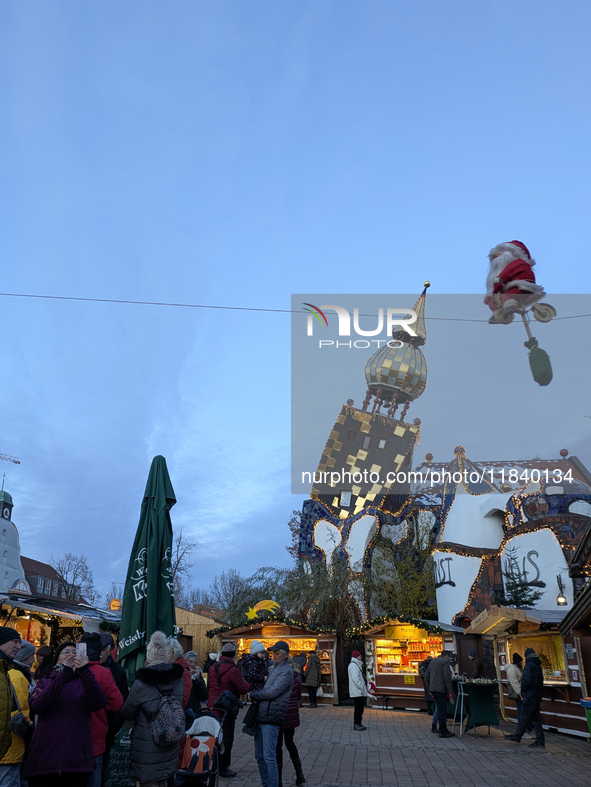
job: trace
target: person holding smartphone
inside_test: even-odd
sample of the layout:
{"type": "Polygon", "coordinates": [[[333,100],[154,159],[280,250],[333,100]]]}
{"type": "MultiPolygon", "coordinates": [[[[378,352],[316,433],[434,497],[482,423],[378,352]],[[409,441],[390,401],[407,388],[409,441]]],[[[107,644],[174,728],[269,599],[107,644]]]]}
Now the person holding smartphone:
{"type": "Polygon", "coordinates": [[[93,745],[91,730],[91,713],[106,707],[107,698],[90,668],[85,648],[79,648],[72,642],[64,642],[59,645],[55,653],[53,670],[49,676],[39,680],[29,700],[29,706],[38,718],[25,763],[24,774],[31,787],[85,787],[94,768],[93,745]]]}

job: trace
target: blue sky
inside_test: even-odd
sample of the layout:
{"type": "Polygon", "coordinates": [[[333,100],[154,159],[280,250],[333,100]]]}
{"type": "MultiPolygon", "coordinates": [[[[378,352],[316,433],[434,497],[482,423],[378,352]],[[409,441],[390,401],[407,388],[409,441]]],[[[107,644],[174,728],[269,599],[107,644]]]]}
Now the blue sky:
{"type": "MultiPolygon", "coordinates": [[[[485,279],[488,249],[498,241],[521,238],[538,260],[537,276],[549,292],[589,293],[590,83],[588,40],[591,8],[587,2],[322,2],[145,2],[5,2],[0,6],[2,88],[0,245],[3,258],[1,292],[288,308],[291,292],[418,292],[427,277],[434,293],[480,293],[485,279]]],[[[285,523],[302,498],[290,495],[290,321],[288,315],[0,298],[2,367],[0,451],[21,457],[21,466],[2,463],[24,554],[43,560],[66,551],[86,552],[101,589],[123,579],[150,461],[156,453],[165,454],[179,502],[172,519],[202,543],[194,569],[194,583],[203,586],[229,565],[248,573],[260,565],[287,564],[285,523]]]]}

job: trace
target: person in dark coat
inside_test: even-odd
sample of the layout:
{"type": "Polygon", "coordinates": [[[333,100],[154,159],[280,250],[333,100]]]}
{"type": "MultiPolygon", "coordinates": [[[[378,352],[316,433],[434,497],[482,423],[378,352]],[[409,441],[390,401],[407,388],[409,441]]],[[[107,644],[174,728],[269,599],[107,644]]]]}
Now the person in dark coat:
{"type": "Polygon", "coordinates": [[[262,783],[266,787],[278,787],[279,781],[277,763],[277,743],[279,731],[285,720],[293,686],[294,674],[291,666],[287,659],[289,655],[289,645],[284,641],[278,641],[269,649],[273,654],[273,665],[264,688],[251,692],[251,699],[258,703],[254,737],[255,747],[255,756],[258,765],[262,783]]]}
{"type": "MultiPolygon", "coordinates": [[[[117,688],[120,692],[124,701],[128,698],[129,690],[126,671],[120,664],[115,661],[112,654],[115,647],[115,643],[113,637],[110,633],[105,632],[100,634],[102,647],[99,661],[101,666],[107,668],[110,672],[117,688]]],[[[115,737],[123,725],[123,720],[119,713],[111,712],[107,709],[107,718],[108,728],[105,743],[106,747],[103,757],[103,764],[101,782],[104,785],[110,753],[115,741],[115,737]]]]}
{"type": "Polygon", "coordinates": [[[192,686],[187,709],[196,713],[200,711],[202,702],[207,702],[208,698],[208,692],[207,687],[203,678],[202,670],[198,665],[198,654],[194,651],[189,651],[183,656],[189,667],[192,686]]]}
{"type": "Polygon", "coordinates": [[[472,679],[485,678],[485,662],[483,658],[477,655],[476,650],[472,649],[468,651],[468,657],[471,662],[472,672],[471,677],[472,679]]]}
{"type": "Polygon", "coordinates": [[[49,676],[53,670],[54,666],[54,661],[51,656],[51,649],[47,646],[43,646],[37,649],[36,654],[37,667],[34,673],[34,679],[37,683],[41,678],[49,676]]]}
{"type": "Polygon", "coordinates": [[[241,673],[250,686],[250,690],[257,690],[263,687],[267,678],[268,672],[268,662],[265,657],[266,653],[264,645],[259,640],[254,640],[251,644],[250,649],[250,653],[243,656],[241,673]]]}
{"type": "Polygon", "coordinates": [[[455,698],[452,680],[452,671],[450,661],[452,655],[451,651],[443,650],[439,656],[431,661],[425,677],[430,692],[433,696],[436,703],[439,727],[439,736],[444,738],[455,737],[455,734],[449,731],[447,727],[447,706],[448,698],[455,698]]]}
{"type": "Polygon", "coordinates": [[[519,743],[528,728],[532,724],[537,738],[530,747],[545,748],[545,738],[540,716],[540,708],[543,692],[543,673],[541,665],[541,661],[532,648],[526,648],[525,653],[525,664],[521,679],[522,715],[514,735],[507,736],[507,739],[519,743]]]}
{"type": "Polygon", "coordinates": [[[296,775],[296,785],[303,785],[306,781],[303,772],[298,750],[294,740],[295,730],[300,724],[299,710],[302,687],[300,665],[292,659],[292,668],[294,673],[292,689],[288,704],[285,720],[279,731],[277,743],[277,753],[278,785],[282,787],[283,747],[284,741],[293,764],[296,775]]]}
{"type": "Polygon", "coordinates": [[[39,681],[29,699],[29,704],[36,717],[36,724],[25,762],[24,773],[30,787],[85,787],[94,769],[93,743],[91,728],[91,714],[104,708],[107,703],[107,698],[90,668],[87,657],[77,654],[75,643],[65,641],[55,650],[56,663],[51,675],[39,681]]]}
{"type": "Polygon", "coordinates": [[[309,708],[317,708],[317,691],[321,684],[321,666],[319,657],[316,651],[310,651],[308,657],[306,669],[304,675],[304,681],[309,697],[309,708]]]}
{"type": "MultiPolygon", "coordinates": [[[[240,695],[247,694],[250,689],[249,683],[244,679],[234,661],[235,653],[235,645],[227,642],[223,647],[220,659],[211,666],[208,673],[208,708],[211,709],[219,695],[228,690],[238,699],[240,695]]],[[[226,713],[223,720],[222,725],[224,744],[224,750],[220,755],[219,761],[220,769],[220,776],[227,778],[234,778],[238,773],[230,769],[232,749],[233,745],[236,717],[233,713],[226,713]]]]}
{"type": "Polygon", "coordinates": [[[153,740],[150,728],[150,722],[158,712],[163,694],[171,694],[181,703],[183,696],[183,670],[181,666],[169,662],[169,645],[165,634],[161,632],[154,632],[151,637],[146,650],[146,665],[137,671],[137,676],[121,712],[123,719],[135,721],[131,736],[130,759],[130,776],[142,785],[148,783],[165,782],[177,772],[179,745],[176,741],[167,747],[158,746],[153,740]]]}
{"type": "Polygon", "coordinates": [[[214,653],[209,653],[204,665],[203,669],[204,675],[208,675],[210,667],[217,663],[220,654],[214,653]]]}

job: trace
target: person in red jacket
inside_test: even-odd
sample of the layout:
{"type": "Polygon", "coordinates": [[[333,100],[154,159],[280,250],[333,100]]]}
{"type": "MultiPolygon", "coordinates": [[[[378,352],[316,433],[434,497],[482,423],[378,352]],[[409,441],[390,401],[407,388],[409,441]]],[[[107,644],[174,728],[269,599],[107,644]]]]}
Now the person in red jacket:
{"type": "MultiPolygon", "coordinates": [[[[223,647],[220,659],[210,669],[208,675],[208,689],[209,695],[207,708],[211,709],[219,695],[225,691],[230,691],[238,699],[241,695],[249,693],[250,685],[242,676],[234,661],[235,653],[235,645],[227,642],[223,647]]],[[[236,716],[231,713],[226,713],[222,724],[224,745],[224,751],[220,756],[220,775],[224,778],[233,778],[238,774],[230,768],[236,716]]]]}
{"type": "Polygon", "coordinates": [[[91,670],[97,682],[107,697],[107,704],[103,709],[93,712],[91,718],[91,730],[93,743],[94,765],[94,771],[90,778],[87,787],[100,787],[103,765],[103,758],[106,748],[106,740],[108,732],[108,725],[107,712],[117,712],[121,709],[124,699],[114,680],[110,670],[100,664],[102,645],[101,636],[97,633],[85,633],[80,641],[87,645],[87,654],[91,670]]]}
{"type": "Polygon", "coordinates": [[[282,787],[283,745],[284,741],[296,773],[296,785],[303,785],[306,781],[303,772],[298,750],[294,740],[295,729],[300,725],[299,709],[302,689],[301,668],[299,664],[292,660],[292,667],[294,674],[293,686],[288,704],[285,721],[278,734],[277,747],[277,762],[279,777],[279,787],[282,787]]]}
{"type": "Polygon", "coordinates": [[[499,244],[489,251],[490,266],[487,281],[487,294],[484,301],[494,313],[500,306],[509,313],[521,307],[522,296],[537,295],[541,296],[545,294],[543,288],[537,284],[533,270],[536,262],[532,258],[528,249],[522,242],[515,240],[499,244]]]}

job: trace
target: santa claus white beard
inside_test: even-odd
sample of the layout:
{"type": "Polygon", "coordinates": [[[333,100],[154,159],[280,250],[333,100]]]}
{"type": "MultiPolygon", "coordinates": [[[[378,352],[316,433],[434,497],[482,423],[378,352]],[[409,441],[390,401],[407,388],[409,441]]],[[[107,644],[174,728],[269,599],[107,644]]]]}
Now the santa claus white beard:
{"type": "Polygon", "coordinates": [[[520,258],[518,254],[508,251],[505,251],[499,256],[490,261],[490,267],[486,282],[487,294],[492,294],[495,280],[509,263],[520,258]]]}

